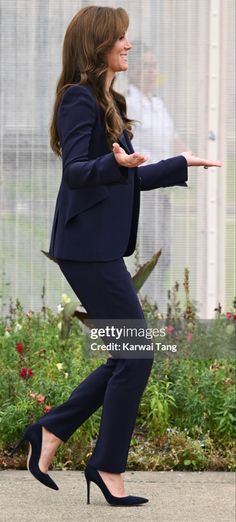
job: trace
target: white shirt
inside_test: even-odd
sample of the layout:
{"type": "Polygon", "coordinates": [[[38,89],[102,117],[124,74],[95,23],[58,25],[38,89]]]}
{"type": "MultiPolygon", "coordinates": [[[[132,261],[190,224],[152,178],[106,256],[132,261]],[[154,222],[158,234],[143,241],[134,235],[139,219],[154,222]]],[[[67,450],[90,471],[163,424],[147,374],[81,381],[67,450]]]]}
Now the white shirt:
{"type": "Polygon", "coordinates": [[[130,119],[140,120],[139,121],[134,129],[134,137],[132,141],[134,149],[148,156],[148,163],[153,163],[174,155],[173,149],[175,134],[173,121],[161,98],[154,96],[150,98],[146,97],[135,85],[130,84],[128,88],[128,92],[126,96],[127,108],[127,114],[130,119]]]}

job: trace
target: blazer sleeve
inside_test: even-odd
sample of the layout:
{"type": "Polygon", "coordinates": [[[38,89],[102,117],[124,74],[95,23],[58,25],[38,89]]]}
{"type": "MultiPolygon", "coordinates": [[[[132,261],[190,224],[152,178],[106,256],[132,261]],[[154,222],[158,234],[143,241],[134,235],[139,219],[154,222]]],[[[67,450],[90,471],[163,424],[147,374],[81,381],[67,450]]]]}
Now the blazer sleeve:
{"type": "Polygon", "coordinates": [[[104,185],[117,183],[128,184],[128,173],[126,168],[120,167],[115,158],[113,152],[100,156],[94,159],[88,159],[89,155],[89,148],[92,132],[97,120],[97,103],[95,98],[89,88],[83,85],[78,85],[67,88],[62,98],[58,113],[58,129],[62,151],[63,169],[65,180],[70,189],[76,189],[84,187],[104,185]]]}
{"type": "Polygon", "coordinates": [[[187,161],[185,157],[181,155],[173,157],[145,166],[140,166],[137,171],[140,183],[140,190],[149,190],[159,188],[179,185],[182,186],[187,187],[188,172],[188,168],[187,161]]]}

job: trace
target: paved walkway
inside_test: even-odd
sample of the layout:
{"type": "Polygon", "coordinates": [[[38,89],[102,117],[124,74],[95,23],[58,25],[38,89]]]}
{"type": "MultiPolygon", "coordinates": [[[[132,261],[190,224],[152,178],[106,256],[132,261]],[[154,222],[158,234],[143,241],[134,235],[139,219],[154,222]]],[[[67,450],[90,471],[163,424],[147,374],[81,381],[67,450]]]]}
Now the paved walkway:
{"type": "Polygon", "coordinates": [[[143,520],[150,522],[235,522],[235,473],[221,472],[125,472],[126,493],[149,497],[149,502],[143,506],[131,507],[114,507],[109,505],[96,485],[91,482],[91,505],[86,505],[86,483],[83,472],[61,471],[51,472],[51,475],[61,490],[57,491],[50,490],[38,482],[26,471],[18,471],[8,470],[0,472],[0,522],[68,522],[97,522],[116,521],[129,522],[143,520]]]}

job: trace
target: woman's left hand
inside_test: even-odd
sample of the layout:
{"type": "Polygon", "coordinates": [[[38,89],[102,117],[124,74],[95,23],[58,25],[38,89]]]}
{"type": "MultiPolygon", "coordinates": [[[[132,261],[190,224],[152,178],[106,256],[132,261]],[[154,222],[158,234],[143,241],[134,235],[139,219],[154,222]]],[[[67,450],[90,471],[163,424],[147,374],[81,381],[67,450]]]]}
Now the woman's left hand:
{"type": "Polygon", "coordinates": [[[117,142],[113,143],[113,152],[116,160],[119,165],[130,168],[133,168],[138,166],[145,162],[148,158],[144,155],[137,152],[135,152],[131,154],[127,154],[123,148],[117,143],[115,143],[117,142]]]}
{"type": "Polygon", "coordinates": [[[186,158],[188,166],[202,166],[206,168],[211,167],[220,167],[222,166],[222,162],[218,161],[214,161],[192,155],[192,151],[186,151],[179,154],[182,155],[186,158]]]}

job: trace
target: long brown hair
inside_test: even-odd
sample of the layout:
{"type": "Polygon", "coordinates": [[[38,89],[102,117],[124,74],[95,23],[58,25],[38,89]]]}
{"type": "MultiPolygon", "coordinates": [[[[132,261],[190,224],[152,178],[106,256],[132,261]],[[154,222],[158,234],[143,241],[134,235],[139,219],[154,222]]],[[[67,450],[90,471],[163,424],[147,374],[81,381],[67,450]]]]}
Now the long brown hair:
{"type": "Polygon", "coordinates": [[[129,20],[127,12],[122,8],[115,9],[108,7],[89,6],[81,9],[72,19],[66,31],[63,44],[62,65],[62,71],[57,84],[56,91],[56,96],[54,104],[50,129],[50,144],[52,149],[56,155],[61,156],[61,150],[56,120],[57,113],[62,96],[66,88],[75,84],[89,84],[92,88],[94,92],[98,103],[104,111],[108,147],[112,148],[112,143],[117,140],[122,131],[126,129],[130,137],[132,137],[132,120],[128,119],[126,115],[126,102],[124,97],[113,89],[114,78],[108,92],[105,89],[106,75],[108,66],[105,60],[107,52],[111,50],[118,38],[127,31],[129,20]]]}

